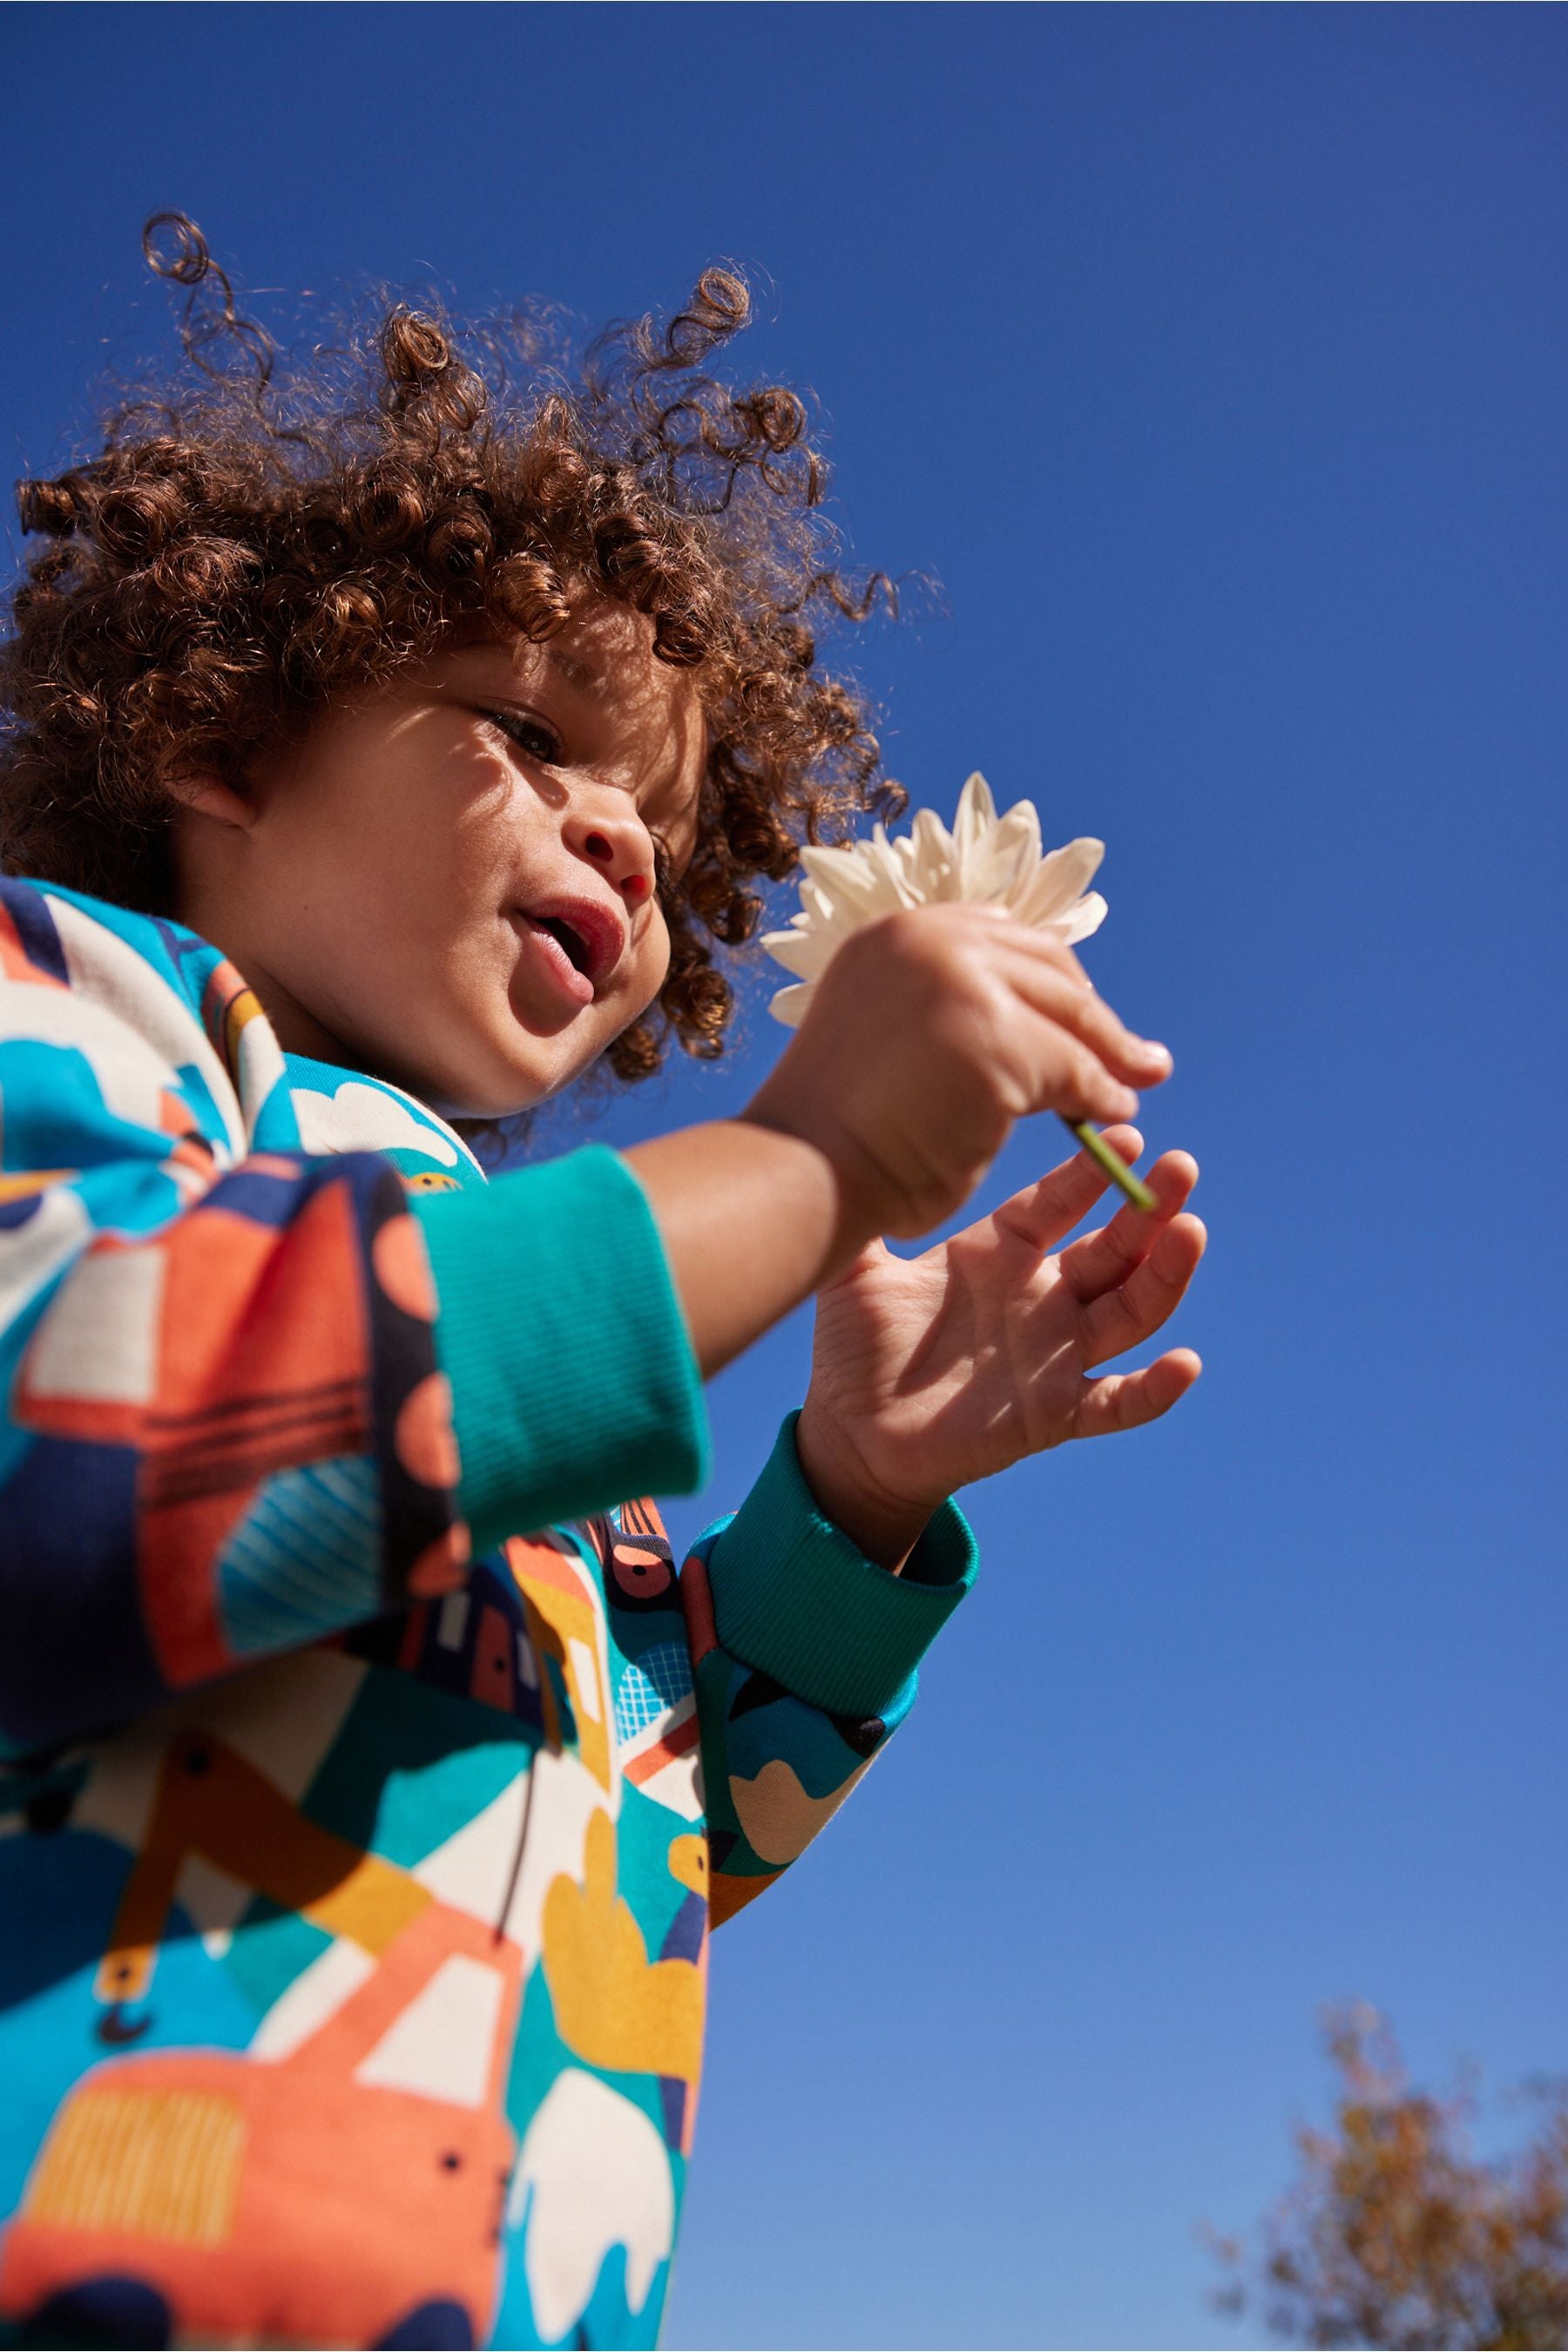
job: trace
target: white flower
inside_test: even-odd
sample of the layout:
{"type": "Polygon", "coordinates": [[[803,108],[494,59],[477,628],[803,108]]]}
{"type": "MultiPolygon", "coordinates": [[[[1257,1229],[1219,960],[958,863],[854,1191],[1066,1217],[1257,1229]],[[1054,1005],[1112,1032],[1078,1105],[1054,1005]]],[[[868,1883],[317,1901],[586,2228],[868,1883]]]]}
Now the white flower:
{"type": "Polygon", "coordinates": [[[857,929],[899,909],[947,901],[987,902],[1005,907],[1015,919],[1073,944],[1097,930],[1108,909],[1101,895],[1085,890],[1105,854],[1103,842],[1081,837],[1043,856],[1037,811],[1027,800],[1016,803],[999,819],[984,777],[975,772],[963,786],[952,834],[930,808],[918,812],[910,835],[890,840],[879,822],[870,838],[844,847],[804,846],[801,910],[791,919],[791,928],[764,935],[760,944],[801,983],[777,992],[769,1009],[784,1025],[798,1026],[817,981],[844,940],[857,929]]]}

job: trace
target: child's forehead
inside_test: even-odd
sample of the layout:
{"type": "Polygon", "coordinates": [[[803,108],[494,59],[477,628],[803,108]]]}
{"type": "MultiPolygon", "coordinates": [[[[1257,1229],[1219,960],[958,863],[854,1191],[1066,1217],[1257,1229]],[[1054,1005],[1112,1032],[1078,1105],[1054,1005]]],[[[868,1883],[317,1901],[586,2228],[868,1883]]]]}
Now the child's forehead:
{"type": "Polygon", "coordinates": [[[467,669],[479,664],[494,671],[499,681],[536,684],[542,677],[558,678],[576,693],[599,701],[615,698],[616,687],[640,667],[635,647],[623,647],[618,660],[607,652],[597,660],[589,648],[549,640],[537,643],[483,625],[459,640],[449,640],[436,659],[439,667],[445,656],[450,665],[467,669]]]}
{"type": "Polygon", "coordinates": [[[597,599],[578,606],[558,630],[541,641],[531,640],[489,615],[477,615],[456,624],[442,646],[443,654],[487,653],[522,676],[535,677],[542,669],[557,675],[578,691],[602,693],[632,672],[640,679],[659,672],[676,682],[668,665],[658,661],[654,649],[655,631],[651,618],[631,607],[610,600],[597,599]]]}
{"type": "Polygon", "coordinates": [[[481,615],[458,625],[434,659],[437,673],[480,668],[500,692],[510,685],[535,690],[543,683],[563,688],[572,698],[627,722],[645,721],[661,730],[679,719],[688,722],[702,717],[702,687],[695,667],[674,667],[658,656],[652,618],[633,608],[605,599],[580,607],[560,629],[543,641],[532,641],[481,615]]]}

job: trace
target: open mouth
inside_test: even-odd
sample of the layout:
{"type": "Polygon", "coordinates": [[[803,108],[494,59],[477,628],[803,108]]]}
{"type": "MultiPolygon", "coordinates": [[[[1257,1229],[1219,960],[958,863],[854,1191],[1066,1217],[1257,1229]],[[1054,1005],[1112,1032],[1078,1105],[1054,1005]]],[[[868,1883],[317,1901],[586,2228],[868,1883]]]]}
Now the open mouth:
{"type": "Polygon", "coordinates": [[[598,902],[583,892],[542,892],[532,906],[518,905],[510,909],[512,919],[536,940],[544,956],[544,968],[552,970],[568,994],[584,1003],[595,1000],[619,966],[627,943],[626,921],[612,904],[598,902]]]}
{"type": "Polygon", "coordinates": [[[565,914],[514,908],[510,913],[514,927],[533,943],[533,968],[559,995],[577,1005],[591,1004],[597,999],[600,959],[595,954],[596,942],[585,920],[581,928],[565,914]]]}
{"type": "Polygon", "coordinates": [[[533,916],[528,919],[557,940],[576,971],[592,979],[593,958],[587,943],[570,923],[558,917],[533,916]]]}

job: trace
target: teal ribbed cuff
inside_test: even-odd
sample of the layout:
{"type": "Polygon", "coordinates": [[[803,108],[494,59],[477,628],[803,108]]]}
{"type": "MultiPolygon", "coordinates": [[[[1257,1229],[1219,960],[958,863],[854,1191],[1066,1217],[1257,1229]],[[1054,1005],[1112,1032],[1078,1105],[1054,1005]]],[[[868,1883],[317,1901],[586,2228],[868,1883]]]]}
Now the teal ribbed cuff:
{"type": "Polygon", "coordinates": [[[742,1505],[714,1544],[707,1562],[720,1644],[730,1654],[825,1711],[863,1719],[884,1714],[973,1580],[979,1559],[973,1533],[954,1502],[948,1500],[933,1515],[900,1576],[872,1562],[817,1508],[800,1468],[794,1435],[799,1411],[786,1416],[770,1458],[742,1505]]]}
{"type": "Polygon", "coordinates": [[[544,1164],[502,1173],[485,1187],[410,1196],[426,1243],[438,1300],[436,1353],[450,1382],[460,1467],[459,1500],[479,1556],[510,1536],[583,1516],[634,1496],[696,1492],[708,1479],[711,1448],[700,1376],[655,1220],[643,1189],[626,1161],[605,1145],[592,1145],[544,1164]]]}

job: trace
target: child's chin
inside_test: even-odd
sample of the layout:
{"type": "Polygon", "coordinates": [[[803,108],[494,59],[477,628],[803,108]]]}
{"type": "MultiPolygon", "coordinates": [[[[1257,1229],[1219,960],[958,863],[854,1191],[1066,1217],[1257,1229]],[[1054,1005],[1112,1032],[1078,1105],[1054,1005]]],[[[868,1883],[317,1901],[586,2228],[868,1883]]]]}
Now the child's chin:
{"type": "Polygon", "coordinates": [[[420,1097],[429,1108],[449,1122],[468,1120],[497,1120],[511,1118],[538,1106],[553,1089],[541,1085],[509,1092],[504,1097],[490,1096],[476,1098],[473,1093],[449,1094],[430,1087],[423,1091],[420,1097]]]}
{"type": "Polygon", "coordinates": [[[448,1077],[445,1084],[434,1084],[421,1090],[421,1097],[434,1112],[449,1121],[507,1119],[531,1109],[568,1087],[579,1072],[574,1068],[562,1075],[521,1073],[499,1087],[482,1087],[448,1077]]]}
{"type": "Polygon", "coordinates": [[[542,1037],[526,1031],[519,1036],[487,1037],[479,1057],[461,1067],[448,1060],[425,1072],[426,1083],[409,1087],[438,1115],[447,1119],[494,1120],[515,1117],[564,1093],[603,1052],[606,1042],[601,1029],[592,1033],[585,1023],[578,1023],[572,1031],[542,1037]]]}

